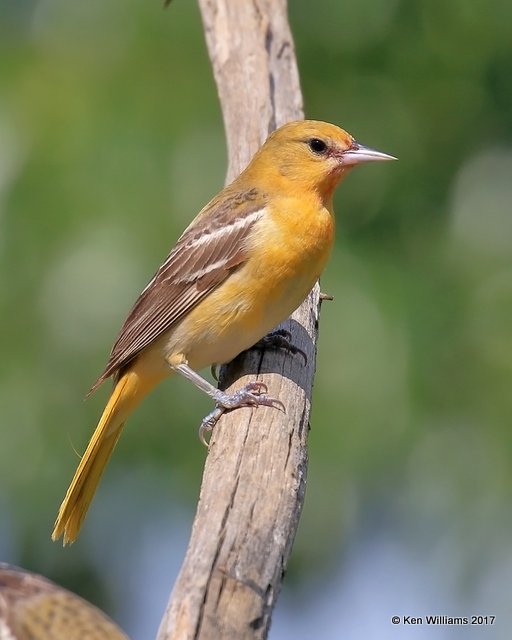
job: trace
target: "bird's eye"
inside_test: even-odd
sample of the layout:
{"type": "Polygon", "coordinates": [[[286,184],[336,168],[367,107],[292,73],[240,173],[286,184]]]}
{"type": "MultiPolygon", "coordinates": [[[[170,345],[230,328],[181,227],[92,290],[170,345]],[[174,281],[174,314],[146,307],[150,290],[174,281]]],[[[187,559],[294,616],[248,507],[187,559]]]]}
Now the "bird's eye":
{"type": "Polygon", "coordinates": [[[312,151],[317,154],[321,154],[325,153],[327,149],[327,144],[322,140],[317,138],[313,138],[308,140],[308,145],[311,150],[312,151]]]}

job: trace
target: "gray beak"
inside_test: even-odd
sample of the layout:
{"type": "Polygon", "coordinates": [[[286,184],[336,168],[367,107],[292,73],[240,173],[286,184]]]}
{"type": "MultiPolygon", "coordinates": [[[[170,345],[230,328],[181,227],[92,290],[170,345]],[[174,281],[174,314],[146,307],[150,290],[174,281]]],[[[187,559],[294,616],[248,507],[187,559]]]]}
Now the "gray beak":
{"type": "Polygon", "coordinates": [[[377,161],[382,161],[397,160],[397,158],[382,152],[364,146],[354,141],[352,147],[343,153],[342,160],[343,165],[356,165],[361,163],[377,161]]]}

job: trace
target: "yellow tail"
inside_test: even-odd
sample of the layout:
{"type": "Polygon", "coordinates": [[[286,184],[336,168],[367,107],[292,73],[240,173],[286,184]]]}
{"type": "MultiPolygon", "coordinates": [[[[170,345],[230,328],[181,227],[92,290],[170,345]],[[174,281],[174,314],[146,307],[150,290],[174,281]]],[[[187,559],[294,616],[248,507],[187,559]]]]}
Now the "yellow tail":
{"type": "Polygon", "coordinates": [[[133,369],[127,371],[118,381],[107,404],[77,469],[59,510],[52,535],[52,540],[56,540],[62,536],[64,545],[74,542],[78,534],[103,472],[122,431],[125,421],[129,415],[158,380],[149,381],[141,378],[133,369]]]}

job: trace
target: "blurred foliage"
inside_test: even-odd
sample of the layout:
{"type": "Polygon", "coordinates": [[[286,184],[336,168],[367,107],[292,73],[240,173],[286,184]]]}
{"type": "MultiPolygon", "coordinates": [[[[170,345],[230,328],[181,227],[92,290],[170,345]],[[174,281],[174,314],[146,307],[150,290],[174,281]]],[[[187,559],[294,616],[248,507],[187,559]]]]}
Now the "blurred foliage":
{"type": "MultiPolygon", "coordinates": [[[[499,0],[452,0],[425,3],[385,0],[351,2],[294,0],[289,8],[301,73],[307,117],[340,123],[365,144],[398,156],[401,162],[357,169],[337,193],[338,243],[321,286],[336,299],[323,307],[313,413],[308,494],[287,584],[298,587],[322,579],[350,554],[355,545],[389,530],[403,551],[431,561],[432,574],[462,595],[475,594],[511,554],[512,416],[512,5],[499,0]]],[[[135,637],[150,637],[135,613],[142,587],[158,601],[156,624],[184,547],[198,489],[205,452],[196,439],[198,421],[211,405],[188,383],[177,379],[162,385],[133,416],[111,462],[79,542],[66,552],[48,540],[56,509],[109,390],[105,389],[84,404],[81,399],[102,368],[123,316],[186,224],[223,183],[225,158],[222,124],[196,4],[176,0],[166,12],[158,2],[125,1],[0,0],[0,309],[1,313],[0,446],[0,558],[43,574],[103,607],[135,637]],[[150,568],[160,570],[160,591],[150,568]]],[[[510,622],[510,605],[490,599],[510,622]]]]}

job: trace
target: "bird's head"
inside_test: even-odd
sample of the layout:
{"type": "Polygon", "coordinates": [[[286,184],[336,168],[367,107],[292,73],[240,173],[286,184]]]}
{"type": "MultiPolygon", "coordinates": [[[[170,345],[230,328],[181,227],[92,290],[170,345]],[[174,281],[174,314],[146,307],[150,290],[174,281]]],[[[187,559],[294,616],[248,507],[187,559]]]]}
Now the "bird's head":
{"type": "Polygon", "coordinates": [[[302,188],[316,191],[325,203],[330,202],[334,189],[348,171],[358,164],[374,161],[394,160],[394,157],[359,144],[349,133],[334,125],[319,121],[306,120],[287,123],[272,133],[253,159],[250,166],[259,173],[266,175],[268,179],[292,181],[302,188]]]}

